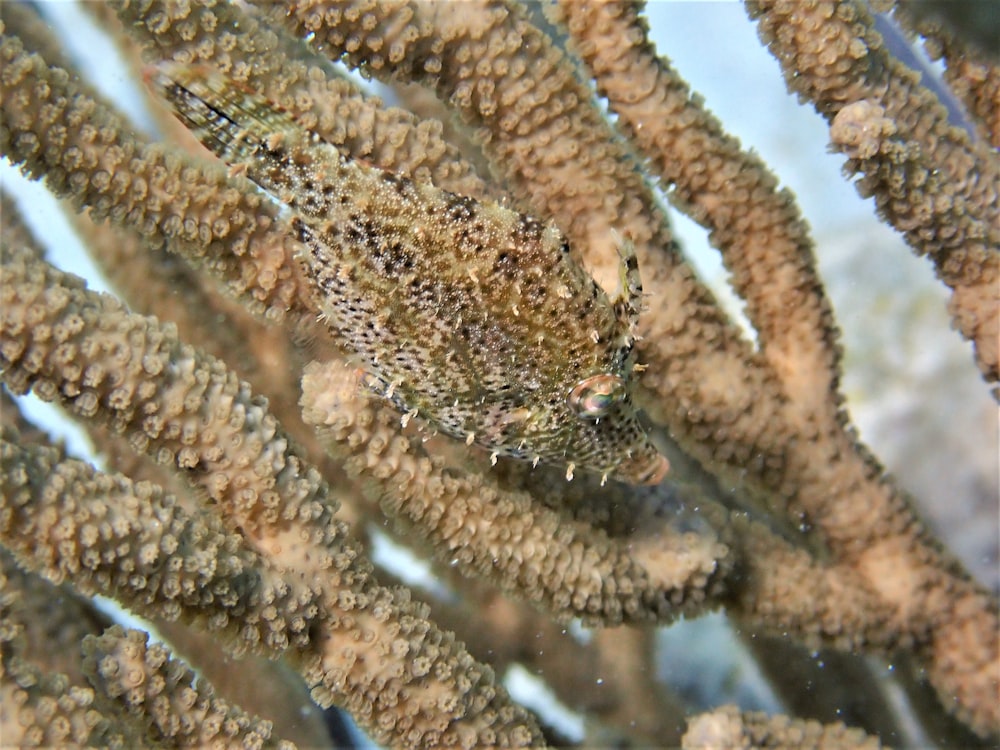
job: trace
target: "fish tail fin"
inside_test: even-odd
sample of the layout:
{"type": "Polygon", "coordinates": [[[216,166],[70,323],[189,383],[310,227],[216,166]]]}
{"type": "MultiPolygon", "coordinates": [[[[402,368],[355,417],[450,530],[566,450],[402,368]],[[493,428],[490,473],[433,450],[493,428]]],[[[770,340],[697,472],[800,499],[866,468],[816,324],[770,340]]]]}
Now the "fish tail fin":
{"type": "Polygon", "coordinates": [[[261,96],[238,86],[208,66],[166,62],[148,68],[145,78],[164,98],[174,113],[208,149],[230,164],[248,161],[258,157],[276,137],[296,135],[303,131],[288,113],[278,110],[261,96]]]}
{"type": "Polygon", "coordinates": [[[229,165],[235,174],[244,174],[280,202],[294,209],[310,202],[307,186],[318,180],[334,182],[342,175],[345,160],[337,150],[304,128],[288,113],[258,94],[238,85],[208,66],[162,63],[153,67],[146,77],[152,87],[159,91],[177,117],[206,147],[229,165]]]}

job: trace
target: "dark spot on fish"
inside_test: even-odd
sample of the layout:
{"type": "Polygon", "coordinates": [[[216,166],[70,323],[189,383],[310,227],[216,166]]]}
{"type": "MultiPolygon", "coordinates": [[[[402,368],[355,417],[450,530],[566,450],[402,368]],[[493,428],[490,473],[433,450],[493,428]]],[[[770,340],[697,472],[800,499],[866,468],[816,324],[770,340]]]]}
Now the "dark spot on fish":
{"type": "Polygon", "coordinates": [[[382,181],[393,187],[397,195],[402,196],[406,194],[411,186],[411,181],[392,172],[382,172],[382,181]]]}
{"type": "Polygon", "coordinates": [[[454,222],[467,222],[472,220],[476,213],[476,206],[474,200],[465,196],[449,194],[445,206],[446,213],[448,219],[454,222]]]}
{"type": "Polygon", "coordinates": [[[519,244],[525,244],[531,242],[536,242],[540,239],[545,228],[545,225],[533,217],[523,214],[519,214],[517,223],[514,230],[513,237],[514,241],[519,244]]]}

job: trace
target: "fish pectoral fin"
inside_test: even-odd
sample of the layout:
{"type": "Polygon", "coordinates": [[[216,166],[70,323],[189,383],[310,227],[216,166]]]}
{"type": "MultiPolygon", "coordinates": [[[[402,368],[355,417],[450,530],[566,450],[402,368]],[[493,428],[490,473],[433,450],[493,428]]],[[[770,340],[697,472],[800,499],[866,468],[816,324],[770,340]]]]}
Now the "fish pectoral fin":
{"type": "Polygon", "coordinates": [[[619,273],[619,287],[612,299],[612,303],[619,321],[626,332],[635,331],[642,306],[643,288],[634,243],[627,235],[623,238],[617,232],[612,231],[613,236],[620,260],[619,273]]]}

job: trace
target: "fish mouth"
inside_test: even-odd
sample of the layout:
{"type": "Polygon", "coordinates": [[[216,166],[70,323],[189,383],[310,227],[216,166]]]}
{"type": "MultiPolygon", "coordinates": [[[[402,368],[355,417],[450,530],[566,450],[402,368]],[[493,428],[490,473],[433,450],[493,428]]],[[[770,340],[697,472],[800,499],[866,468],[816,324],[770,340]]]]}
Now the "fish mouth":
{"type": "Polygon", "coordinates": [[[633,458],[619,466],[614,473],[624,481],[638,485],[658,485],[669,472],[670,466],[668,459],[656,451],[633,458]]]}

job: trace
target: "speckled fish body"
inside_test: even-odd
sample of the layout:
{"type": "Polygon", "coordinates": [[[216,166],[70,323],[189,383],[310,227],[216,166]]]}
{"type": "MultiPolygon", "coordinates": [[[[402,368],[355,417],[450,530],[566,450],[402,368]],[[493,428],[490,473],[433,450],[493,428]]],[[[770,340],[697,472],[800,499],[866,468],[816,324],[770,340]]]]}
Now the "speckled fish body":
{"type": "Polygon", "coordinates": [[[631,402],[633,320],[627,319],[625,297],[614,303],[571,256],[564,236],[553,226],[493,203],[473,200],[344,158],[335,148],[300,130],[288,115],[202,69],[168,65],[157,81],[176,113],[210,149],[289,208],[302,246],[302,265],[315,290],[325,321],[364,364],[366,384],[393,401],[405,415],[417,415],[440,431],[499,455],[566,466],[568,478],[576,468],[635,483],[658,482],[668,466],[648,440],[631,402]]]}

